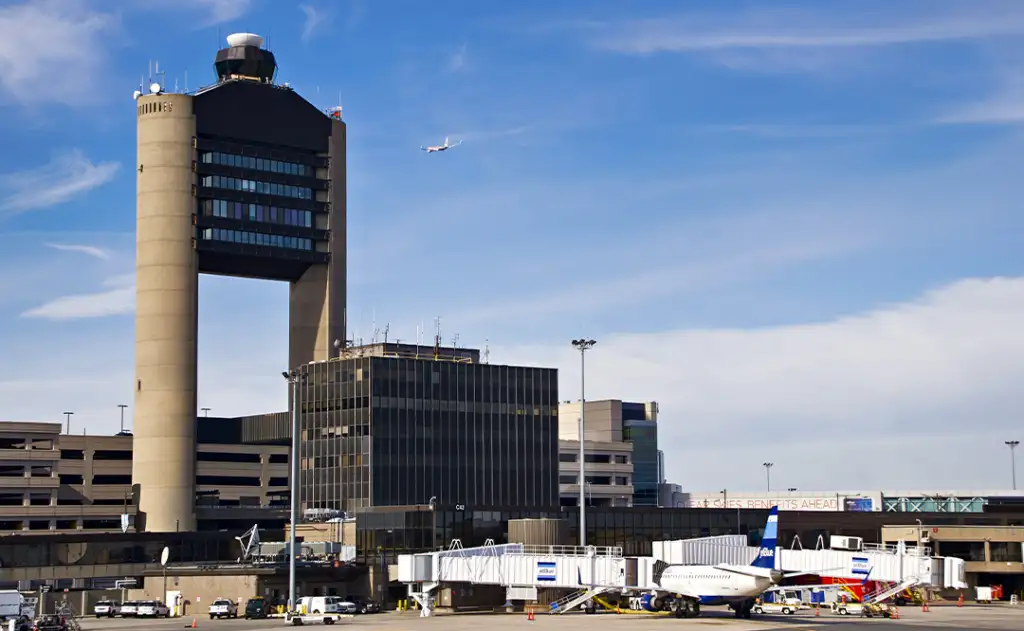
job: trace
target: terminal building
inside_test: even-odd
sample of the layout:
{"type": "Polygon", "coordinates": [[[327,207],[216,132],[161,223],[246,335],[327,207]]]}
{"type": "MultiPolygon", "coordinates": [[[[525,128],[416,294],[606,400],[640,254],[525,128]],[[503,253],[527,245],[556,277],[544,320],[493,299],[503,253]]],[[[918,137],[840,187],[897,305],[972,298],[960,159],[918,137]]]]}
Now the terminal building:
{"type": "MultiPolygon", "coordinates": [[[[584,495],[587,506],[657,506],[661,479],[661,458],[658,446],[657,422],[658,406],[656,402],[634,403],[617,400],[600,400],[585,402],[584,445],[586,455],[584,466],[584,495]]],[[[579,475],[579,437],[580,403],[567,401],[559,403],[559,488],[561,506],[578,506],[580,498],[579,475]]]]}
{"type": "MultiPolygon", "coordinates": [[[[126,431],[114,436],[65,434],[60,423],[32,422],[2,422],[0,432],[0,533],[41,534],[89,532],[102,533],[136,529],[137,495],[132,484],[133,435],[126,431]]],[[[243,444],[241,433],[242,419],[198,418],[197,423],[196,471],[193,485],[199,530],[246,529],[257,521],[269,528],[283,528],[287,516],[288,443],[243,444]]]]}

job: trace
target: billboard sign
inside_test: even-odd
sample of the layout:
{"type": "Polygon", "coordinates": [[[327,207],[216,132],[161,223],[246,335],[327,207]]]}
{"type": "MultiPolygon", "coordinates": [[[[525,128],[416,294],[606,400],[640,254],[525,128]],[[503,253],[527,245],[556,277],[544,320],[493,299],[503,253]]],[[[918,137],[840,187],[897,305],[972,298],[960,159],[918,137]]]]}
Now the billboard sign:
{"type": "Polygon", "coordinates": [[[852,557],[851,564],[851,572],[855,575],[865,576],[869,575],[871,571],[870,560],[865,557],[852,557]]]}
{"type": "Polygon", "coordinates": [[[846,511],[859,512],[873,512],[873,500],[869,497],[866,498],[862,497],[846,497],[844,501],[846,511]]]}
{"type": "Polygon", "coordinates": [[[690,495],[686,505],[691,508],[767,509],[778,506],[780,511],[840,511],[839,497],[835,496],[787,497],[774,498],[768,497],[723,497],[719,494],[708,497],[690,495]]]}

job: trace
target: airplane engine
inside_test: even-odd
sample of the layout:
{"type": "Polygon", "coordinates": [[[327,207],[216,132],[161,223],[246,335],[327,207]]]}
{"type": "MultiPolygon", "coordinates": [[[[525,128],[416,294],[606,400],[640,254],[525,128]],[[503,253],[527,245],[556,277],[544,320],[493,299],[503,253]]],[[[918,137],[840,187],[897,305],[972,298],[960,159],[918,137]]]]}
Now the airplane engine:
{"type": "Polygon", "coordinates": [[[650,612],[658,612],[663,610],[664,603],[664,599],[657,596],[657,594],[646,593],[641,596],[640,603],[643,610],[650,612]]]}

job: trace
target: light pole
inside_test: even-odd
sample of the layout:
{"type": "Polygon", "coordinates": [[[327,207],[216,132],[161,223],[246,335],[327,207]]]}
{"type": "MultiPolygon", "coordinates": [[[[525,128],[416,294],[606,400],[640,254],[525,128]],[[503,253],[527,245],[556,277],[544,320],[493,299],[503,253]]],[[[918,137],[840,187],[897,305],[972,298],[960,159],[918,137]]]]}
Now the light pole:
{"type": "Polygon", "coordinates": [[[771,462],[764,462],[763,465],[766,469],[767,489],[770,493],[770,470],[775,464],[771,462]]]}
{"type": "Polygon", "coordinates": [[[595,345],[596,340],[581,338],[572,340],[572,346],[580,352],[581,360],[581,387],[579,433],[579,506],[580,510],[579,517],[579,541],[581,548],[586,546],[585,473],[585,353],[595,345]]]}
{"type": "Polygon", "coordinates": [[[288,608],[289,615],[294,613],[296,600],[296,532],[298,507],[299,435],[298,394],[298,384],[300,380],[305,380],[305,375],[299,375],[296,371],[286,372],[281,374],[291,386],[291,425],[292,443],[290,461],[289,491],[290,495],[290,530],[288,546],[289,552],[289,585],[288,608]]]}
{"type": "Polygon", "coordinates": [[[208,412],[212,409],[208,407],[204,407],[200,409],[203,413],[204,417],[208,417],[208,412]]]}
{"type": "Polygon", "coordinates": [[[429,500],[429,508],[432,514],[432,531],[431,550],[437,550],[436,541],[436,496],[431,496],[429,500]]]}
{"type": "Polygon", "coordinates": [[[128,406],[125,404],[120,404],[116,407],[120,408],[120,430],[123,434],[124,430],[124,416],[125,410],[128,406]]]}
{"type": "Polygon", "coordinates": [[[63,412],[66,417],[66,433],[70,435],[70,424],[71,416],[75,413],[73,412],[63,412]]]}
{"type": "Polygon", "coordinates": [[[1021,441],[1017,440],[1010,440],[1008,441],[1004,441],[1006,445],[1010,448],[1011,460],[1012,490],[1017,490],[1016,484],[1015,463],[1015,450],[1021,441]]]}

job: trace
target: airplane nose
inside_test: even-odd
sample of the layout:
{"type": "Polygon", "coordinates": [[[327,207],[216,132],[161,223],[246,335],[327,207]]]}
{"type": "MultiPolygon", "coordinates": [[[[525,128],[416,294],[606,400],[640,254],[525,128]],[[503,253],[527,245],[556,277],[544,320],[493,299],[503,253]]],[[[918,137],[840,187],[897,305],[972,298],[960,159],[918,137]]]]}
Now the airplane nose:
{"type": "Polygon", "coordinates": [[[771,570],[770,574],[770,578],[772,582],[776,584],[780,582],[783,578],[783,572],[779,570],[771,570]]]}

